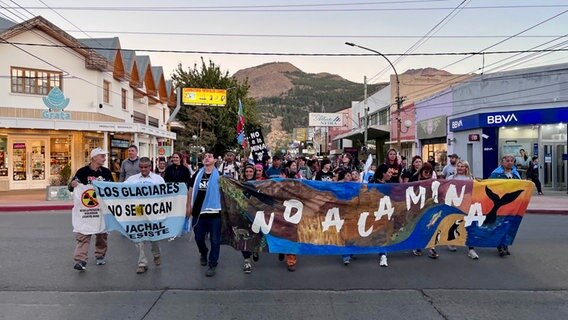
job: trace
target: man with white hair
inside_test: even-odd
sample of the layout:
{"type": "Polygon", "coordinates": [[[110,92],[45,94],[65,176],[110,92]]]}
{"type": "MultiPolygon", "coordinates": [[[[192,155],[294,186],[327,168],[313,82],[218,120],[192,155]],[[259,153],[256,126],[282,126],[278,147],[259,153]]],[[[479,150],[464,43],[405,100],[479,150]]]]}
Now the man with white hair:
{"type": "MultiPolygon", "coordinates": [[[[109,169],[103,166],[106,160],[106,155],[109,153],[101,148],[96,148],[91,151],[91,163],[78,170],[72,179],[69,185],[69,190],[72,191],[80,184],[86,185],[92,183],[92,181],[113,181],[112,173],[109,169]]],[[[76,246],[74,254],[75,263],[74,268],[79,271],[85,271],[87,262],[89,248],[92,234],[83,234],[77,231],[76,236],[76,246]]],[[[95,234],[96,239],[95,248],[96,265],[103,265],[106,263],[105,258],[107,247],[107,238],[108,234],[105,232],[95,234]]]]}

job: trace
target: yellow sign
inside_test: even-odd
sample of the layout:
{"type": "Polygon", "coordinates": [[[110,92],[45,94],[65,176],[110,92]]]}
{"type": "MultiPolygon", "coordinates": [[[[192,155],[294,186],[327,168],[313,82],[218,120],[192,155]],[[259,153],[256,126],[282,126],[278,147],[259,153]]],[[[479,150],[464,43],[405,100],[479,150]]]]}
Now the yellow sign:
{"type": "Polygon", "coordinates": [[[215,89],[193,88],[182,88],[182,105],[207,106],[226,106],[226,89],[215,89]]]}

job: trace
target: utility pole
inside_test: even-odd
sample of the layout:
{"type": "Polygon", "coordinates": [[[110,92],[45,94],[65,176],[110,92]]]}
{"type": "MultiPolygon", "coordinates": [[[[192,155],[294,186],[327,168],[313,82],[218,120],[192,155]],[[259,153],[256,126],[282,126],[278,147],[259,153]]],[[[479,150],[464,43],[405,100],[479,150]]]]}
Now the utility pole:
{"type": "Polygon", "coordinates": [[[364,144],[365,150],[367,150],[368,138],[368,115],[367,96],[367,78],[368,77],[364,76],[364,144]]]}

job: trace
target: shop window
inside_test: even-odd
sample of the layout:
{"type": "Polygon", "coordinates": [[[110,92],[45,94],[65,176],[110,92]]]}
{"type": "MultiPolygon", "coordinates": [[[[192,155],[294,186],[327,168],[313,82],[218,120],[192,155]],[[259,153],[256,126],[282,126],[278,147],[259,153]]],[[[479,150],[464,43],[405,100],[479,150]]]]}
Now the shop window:
{"type": "Polygon", "coordinates": [[[0,177],[7,177],[8,175],[8,168],[7,149],[7,138],[2,136],[0,136],[0,177]]]}
{"type": "Polygon", "coordinates": [[[436,164],[435,168],[436,172],[441,172],[443,168],[447,163],[447,143],[441,143],[435,140],[437,139],[432,139],[431,143],[423,143],[422,152],[422,157],[423,161],[428,161],[428,159],[431,155],[433,157],[436,164]]]}
{"type": "Polygon", "coordinates": [[[60,72],[15,67],[11,67],[11,92],[18,93],[31,94],[46,95],[55,87],[62,89],[62,73],[60,72]]]}
{"type": "Polygon", "coordinates": [[[127,110],[127,103],[128,91],[124,89],[122,89],[121,100],[121,105],[123,110],[127,110]]]}
{"type": "Polygon", "coordinates": [[[103,102],[107,104],[110,104],[110,93],[111,85],[109,81],[103,80],[103,102]]]}
{"type": "Polygon", "coordinates": [[[70,137],[52,137],[50,143],[50,175],[57,175],[61,173],[61,171],[65,165],[70,165],[71,159],[71,148],[70,150],[71,141],[70,137]]]}
{"type": "Polygon", "coordinates": [[[90,155],[91,150],[95,148],[101,148],[105,149],[103,145],[103,139],[102,137],[86,136],[84,138],[85,143],[83,153],[84,151],[84,164],[87,165],[89,164],[91,160],[90,155]]]}

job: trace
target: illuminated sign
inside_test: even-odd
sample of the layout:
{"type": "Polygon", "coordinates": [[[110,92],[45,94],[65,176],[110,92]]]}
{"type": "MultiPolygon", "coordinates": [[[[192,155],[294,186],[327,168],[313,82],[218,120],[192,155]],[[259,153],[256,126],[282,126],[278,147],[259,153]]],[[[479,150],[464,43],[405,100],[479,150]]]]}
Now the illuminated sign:
{"type": "Polygon", "coordinates": [[[226,106],[226,89],[215,89],[193,88],[182,88],[182,105],[189,106],[226,106]]]}

